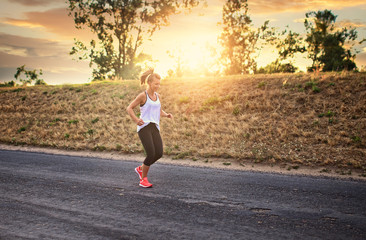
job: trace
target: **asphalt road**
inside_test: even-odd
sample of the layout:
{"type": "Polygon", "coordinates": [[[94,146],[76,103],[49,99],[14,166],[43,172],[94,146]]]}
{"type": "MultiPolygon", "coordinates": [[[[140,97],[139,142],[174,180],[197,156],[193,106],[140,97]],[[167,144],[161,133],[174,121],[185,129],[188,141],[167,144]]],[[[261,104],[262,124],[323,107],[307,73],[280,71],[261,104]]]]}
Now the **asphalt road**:
{"type": "Polygon", "coordinates": [[[0,239],[170,239],[333,239],[366,239],[366,182],[322,178],[212,169],[161,164],[157,163],[151,167],[149,179],[154,185],[153,189],[145,189],[138,186],[138,178],[134,170],[138,163],[131,161],[120,161],[103,159],[0,150],[0,239]]]}

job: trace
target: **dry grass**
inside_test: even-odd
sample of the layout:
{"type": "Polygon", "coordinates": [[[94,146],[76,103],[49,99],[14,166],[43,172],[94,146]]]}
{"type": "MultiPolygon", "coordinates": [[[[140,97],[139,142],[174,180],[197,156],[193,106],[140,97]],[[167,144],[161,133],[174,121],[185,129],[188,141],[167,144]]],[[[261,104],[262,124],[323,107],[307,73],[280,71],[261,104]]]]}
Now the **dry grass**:
{"type": "MultiPolygon", "coordinates": [[[[233,158],[243,162],[259,162],[271,164],[288,164],[318,166],[335,166],[344,169],[359,169],[366,173],[366,74],[329,73],[328,74],[256,75],[216,78],[163,80],[160,92],[163,100],[163,108],[175,116],[174,121],[162,119],[162,132],[165,153],[176,158],[191,157],[205,158],[214,157],[233,158]]],[[[128,152],[143,152],[142,147],[136,133],[136,127],[127,114],[125,108],[144,87],[140,87],[137,81],[109,82],[81,85],[46,86],[28,87],[17,91],[11,88],[0,90],[1,107],[0,142],[44,146],[68,149],[86,149],[128,152]]]]}

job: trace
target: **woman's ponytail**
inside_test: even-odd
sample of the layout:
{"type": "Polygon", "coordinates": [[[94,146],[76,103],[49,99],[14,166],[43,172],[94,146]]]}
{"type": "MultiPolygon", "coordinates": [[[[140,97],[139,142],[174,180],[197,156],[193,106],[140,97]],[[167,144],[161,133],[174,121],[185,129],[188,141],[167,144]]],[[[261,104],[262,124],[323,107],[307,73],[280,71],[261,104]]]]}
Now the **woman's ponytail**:
{"type": "Polygon", "coordinates": [[[155,69],[149,69],[149,70],[143,73],[140,78],[141,84],[142,85],[144,85],[148,79],[147,78],[151,75],[153,74],[154,70],[155,69]]]}

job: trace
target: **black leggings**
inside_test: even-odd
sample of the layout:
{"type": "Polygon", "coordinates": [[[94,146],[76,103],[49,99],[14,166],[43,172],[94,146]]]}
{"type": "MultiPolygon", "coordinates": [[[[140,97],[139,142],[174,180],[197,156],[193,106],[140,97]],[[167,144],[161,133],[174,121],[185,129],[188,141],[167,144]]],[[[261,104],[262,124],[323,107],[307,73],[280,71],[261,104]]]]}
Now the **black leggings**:
{"type": "Polygon", "coordinates": [[[143,163],[147,166],[151,165],[163,156],[163,145],[159,130],[157,128],[155,124],[156,123],[151,123],[141,129],[138,133],[139,137],[146,152],[147,156],[143,163]]]}

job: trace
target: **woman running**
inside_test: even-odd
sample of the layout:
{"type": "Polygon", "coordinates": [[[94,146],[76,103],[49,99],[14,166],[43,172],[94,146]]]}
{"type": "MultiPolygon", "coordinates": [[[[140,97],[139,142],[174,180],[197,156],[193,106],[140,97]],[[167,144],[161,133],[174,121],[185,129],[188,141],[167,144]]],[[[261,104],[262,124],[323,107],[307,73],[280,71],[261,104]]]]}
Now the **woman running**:
{"type": "Polygon", "coordinates": [[[140,181],[139,186],[147,188],[152,186],[147,177],[150,166],[163,156],[163,145],[161,137],[159,124],[161,115],[163,117],[173,118],[172,114],[164,112],[161,108],[161,98],[157,92],[160,87],[160,76],[151,69],[142,74],[141,79],[141,86],[147,81],[148,86],[147,90],[139,94],[130,104],[127,108],[128,113],[137,125],[137,132],[147,155],[142,165],[135,168],[136,173],[139,175],[140,181]],[[139,105],[141,113],[139,119],[132,110],[139,105]]]}

